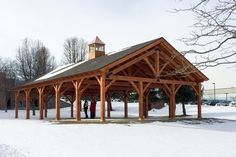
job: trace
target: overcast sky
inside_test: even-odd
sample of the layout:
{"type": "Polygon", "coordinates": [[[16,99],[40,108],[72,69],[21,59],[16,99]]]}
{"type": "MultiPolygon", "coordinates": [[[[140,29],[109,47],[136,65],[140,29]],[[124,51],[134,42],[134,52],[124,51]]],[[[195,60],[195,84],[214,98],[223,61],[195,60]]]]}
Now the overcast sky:
{"type": "MultiPolygon", "coordinates": [[[[172,0],[164,1],[166,0],[0,0],[0,57],[14,58],[17,50],[24,38],[40,39],[44,44],[56,58],[59,64],[63,51],[63,43],[66,38],[74,36],[83,38],[90,41],[97,35],[106,43],[106,51],[108,52],[123,48],[135,44],[156,38],[163,37],[167,40],[179,51],[186,49],[186,46],[177,39],[188,36],[192,28],[190,27],[194,20],[193,14],[181,13],[175,14],[168,11],[174,8],[184,7],[189,5],[186,1],[172,0]]],[[[231,68],[222,66],[215,68],[208,69],[202,72],[208,76],[210,80],[204,84],[205,88],[213,88],[212,82],[216,82],[216,87],[236,87],[236,68],[231,68]]]]}

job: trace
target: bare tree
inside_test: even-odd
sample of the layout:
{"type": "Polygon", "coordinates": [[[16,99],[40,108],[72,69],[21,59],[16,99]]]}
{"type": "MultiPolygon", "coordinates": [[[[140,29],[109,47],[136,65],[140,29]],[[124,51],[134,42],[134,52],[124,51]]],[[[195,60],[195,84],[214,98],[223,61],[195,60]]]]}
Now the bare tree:
{"type": "Polygon", "coordinates": [[[199,0],[195,3],[189,8],[175,9],[176,12],[189,12],[193,13],[196,18],[196,23],[192,24],[194,29],[189,37],[186,37],[181,39],[186,45],[191,46],[191,49],[181,52],[185,55],[190,54],[194,54],[196,59],[195,65],[200,69],[204,69],[208,67],[214,67],[223,64],[229,64],[234,65],[236,62],[235,40],[236,38],[236,1],[234,0],[199,0]]]}
{"type": "Polygon", "coordinates": [[[79,62],[83,60],[85,60],[85,58],[87,51],[87,47],[88,43],[83,39],[82,38],[78,39],[77,37],[73,37],[66,39],[64,43],[64,49],[63,62],[66,64],[75,63],[79,62]]]}
{"type": "Polygon", "coordinates": [[[55,61],[54,57],[50,55],[49,50],[44,46],[42,46],[38,48],[33,54],[33,76],[34,78],[42,75],[46,73],[47,73],[55,68],[55,61]]]}
{"type": "Polygon", "coordinates": [[[6,78],[12,79],[16,79],[17,77],[17,73],[16,62],[14,60],[8,59],[4,59],[0,58],[0,72],[5,74],[6,76],[6,78]]]}
{"type": "Polygon", "coordinates": [[[32,79],[40,76],[50,71],[55,68],[55,61],[53,56],[51,56],[47,48],[43,45],[41,41],[37,40],[34,40],[28,39],[27,38],[23,40],[22,46],[18,48],[16,57],[16,61],[18,70],[18,74],[24,81],[28,81],[32,79]]]}

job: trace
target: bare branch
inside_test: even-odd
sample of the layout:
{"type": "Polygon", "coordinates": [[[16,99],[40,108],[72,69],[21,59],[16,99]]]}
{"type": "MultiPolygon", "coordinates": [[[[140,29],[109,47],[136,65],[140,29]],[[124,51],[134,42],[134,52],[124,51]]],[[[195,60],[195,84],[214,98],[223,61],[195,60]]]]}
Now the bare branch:
{"type": "Polygon", "coordinates": [[[235,19],[236,13],[236,0],[220,0],[216,1],[212,0],[200,0],[188,8],[179,9],[175,9],[175,12],[191,12],[195,15],[196,19],[196,23],[192,24],[194,29],[190,37],[186,37],[179,40],[183,41],[187,46],[191,46],[191,49],[183,51],[181,53],[185,55],[190,54],[194,54],[199,61],[194,64],[199,67],[213,67],[224,64],[235,64],[235,54],[234,50],[236,35],[236,17],[235,19]],[[232,53],[225,55],[227,51],[231,51],[232,53]]]}

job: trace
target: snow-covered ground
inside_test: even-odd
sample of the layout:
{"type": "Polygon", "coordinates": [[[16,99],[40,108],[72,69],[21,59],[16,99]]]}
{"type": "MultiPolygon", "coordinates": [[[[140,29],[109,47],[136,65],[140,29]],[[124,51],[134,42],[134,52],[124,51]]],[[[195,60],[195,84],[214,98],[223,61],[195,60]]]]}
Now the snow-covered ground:
{"type": "MultiPolygon", "coordinates": [[[[154,157],[158,156],[165,157],[173,156],[190,157],[201,157],[205,156],[216,157],[232,157],[236,156],[236,107],[212,106],[202,106],[204,120],[199,121],[191,119],[178,120],[173,122],[165,121],[161,121],[162,117],[168,115],[168,107],[158,110],[149,111],[149,115],[154,119],[161,120],[147,123],[133,123],[117,124],[113,123],[103,124],[56,124],[50,121],[55,118],[55,110],[52,109],[48,111],[48,119],[42,121],[38,120],[38,113],[33,117],[31,113],[31,120],[25,120],[25,111],[19,110],[19,119],[14,119],[14,111],[7,112],[0,110],[0,157],[21,157],[25,156],[30,157],[64,157],[89,156],[98,157],[102,156],[125,157],[142,157],[140,156],[154,157]]],[[[116,110],[111,112],[111,117],[123,117],[123,103],[113,103],[113,108],[116,110]]],[[[133,119],[138,116],[138,105],[135,103],[129,103],[129,116],[133,119]]],[[[193,117],[196,117],[197,111],[197,106],[193,105],[186,105],[187,113],[193,117]]],[[[70,118],[70,108],[63,108],[61,111],[61,118],[70,118]]],[[[177,105],[176,115],[181,115],[181,105],[177,105]]],[[[80,116],[84,116],[83,111],[80,116]]],[[[99,116],[99,110],[96,115],[99,116]]]]}

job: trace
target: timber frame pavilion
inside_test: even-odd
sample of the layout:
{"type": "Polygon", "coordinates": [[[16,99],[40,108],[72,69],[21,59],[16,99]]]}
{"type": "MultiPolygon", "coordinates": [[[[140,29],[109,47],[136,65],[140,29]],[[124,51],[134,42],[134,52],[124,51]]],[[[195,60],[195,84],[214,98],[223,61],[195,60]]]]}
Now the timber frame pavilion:
{"type": "Polygon", "coordinates": [[[55,119],[60,121],[60,99],[62,95],[68,98],[71,103],[71,117],[73,117],[73,102],[76,101],[76,120],[80,121],[81,117],[80,113],[81,109],[81,97],[86,95],[95,96],[100,96],[100,121],[104,122],[106,118],[105,115],[105,101],[107,101],[107,117],[110,118],[110,107],[109,103],[111,103],[110,92],[118,92],[123,95],[124,103],[124,118],[128,118],[128,96],[131,91],[137,92],[138,98],[139,119],[142,120],[148,116],[148,104],[147,97],[151,89],[155,88],[159,88],[163,90],[169,98],[169,118],[171,119],[175,118],[175,96],[179,88],[183,85],[188,85],[193,88],[197,96],[198,119],[202,117],[201,112],[201,83],[209,79],[195,67],[169,43],[163,38],[156,39],[126,48],[116,52],[105,54],[105,45],[97,36],[94,41],[89,44],[89,59],[81,63],[72,64],[55,70],[33,81],[14,88],[15,96],[15,118],[18,118],[18,108],[19,100],[24,100],[26,103],[26,119],[30,119],[30,105],[31,97],[33,94],[38,96],[39,115],[39,119],[44,119],[47,115],[47,99],[51,96],[55,97],[55,109],[56,107],[55,119]]]}

